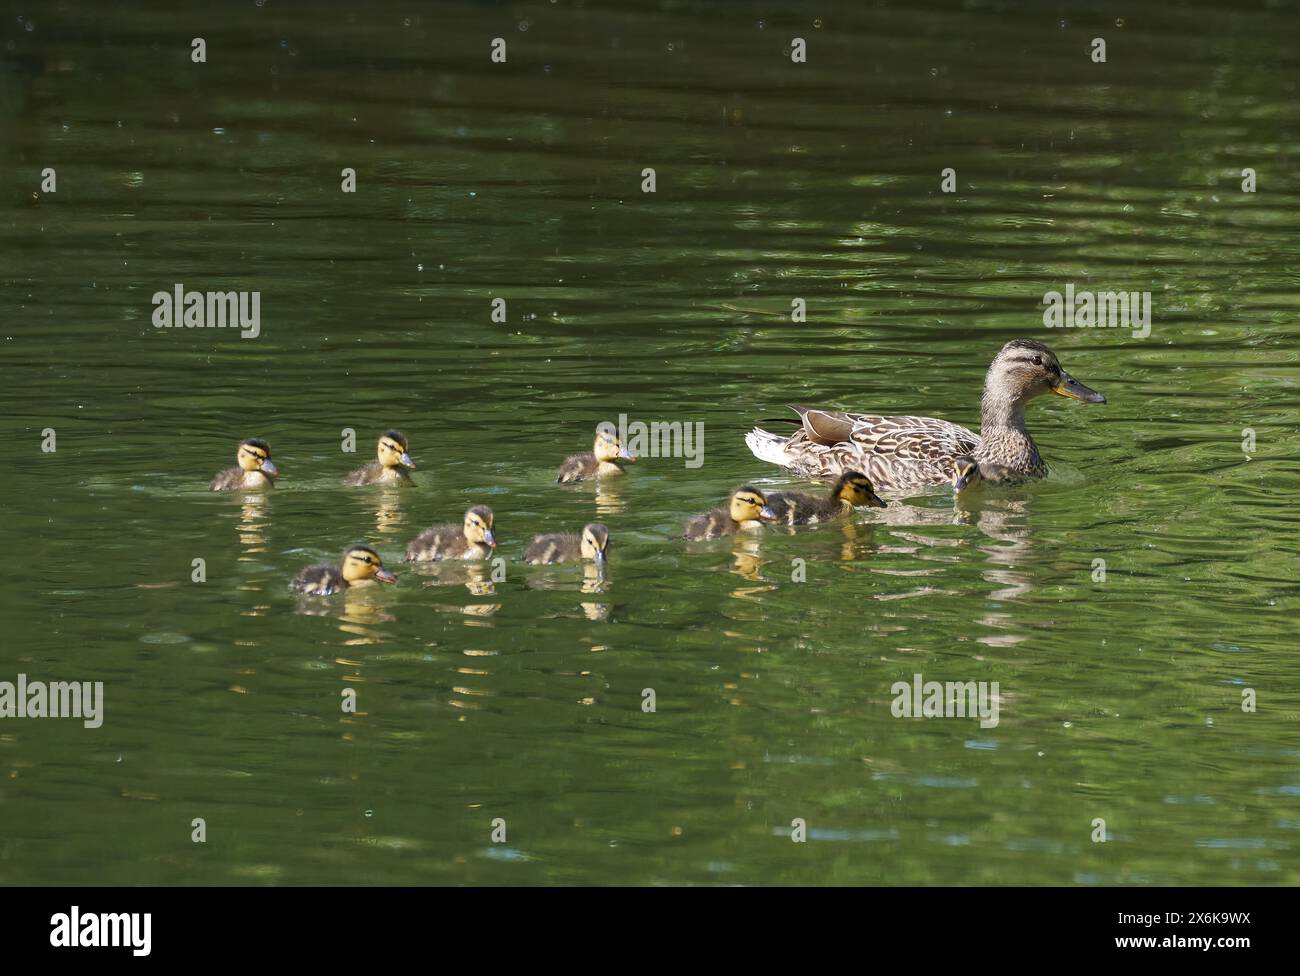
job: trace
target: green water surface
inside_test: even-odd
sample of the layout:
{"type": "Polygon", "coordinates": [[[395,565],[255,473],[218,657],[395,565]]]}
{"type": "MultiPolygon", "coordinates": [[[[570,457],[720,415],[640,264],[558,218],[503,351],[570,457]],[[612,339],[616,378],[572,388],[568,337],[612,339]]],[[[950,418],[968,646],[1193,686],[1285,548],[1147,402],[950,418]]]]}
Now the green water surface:
{"type": "Polygon", "coordinates": [[[1,679],[104,681],[105,721],[0,719],[0,884],[701,883],[1213,885],[1300,883],[1300,655],[1297,648],[1300,241],[1298,15],[1293,5],[1148,4],[1116,17],[1109,5],[652,3],[288,4],[5,4],[0,23],[0,518],[3,528],[1,679]],[[983,371],[1002,342],[1039,338],[1108,403],[1034,402],[1028,416],[1053,477],[961,500],[940,488],[839,525],[685,546],[681,527],[737,485],[807,486],[750,456],[742,435],[792,402],[942,417],[976,427],[983,371]],[[703,465],[646,457],[618,484],[557,486],[554,468],[617,417],[705,425],[703,465]],[[396,563],[410,537],[481,502],[495,509],[505,580],[463,566],[411,569],[396,563]],[[174,287],[259,291],[262,334],[153,328],[151,295],[174,287]],[[1152,331],[1044,329],[1042,295],[1067,286],[1152,293],[1152,331]],[[893,717],[891,684],[925,679],[999,682],[1000,724],[893,717]],[[287,588],[294,572],[364,540],[402,576],[398,585],[303,604],[287,588]],[[577,528],[599,517],[613,535],[609,572],[525,567],[517,558],[532,533],[577,528]],[[409,491],[341,487],[386,426],[404,429],[419,467],[409,491]],[[264,497],[206,491],[244,436],[268,438],[283,477],[264,497]],[[342,168],[356,169],[357,193],[340,192],[342,168]],[[504,65],[489,60],[493,37],[508,41],[504,65]],[[807,63],[790,61],[792,38],[807,40],[807,63]],[[1096,36],[1109,42],[1105,64],[1088,58],[1096,36]],[[958,193],[939,191],[943,168],[955,169],[958,193]]]}

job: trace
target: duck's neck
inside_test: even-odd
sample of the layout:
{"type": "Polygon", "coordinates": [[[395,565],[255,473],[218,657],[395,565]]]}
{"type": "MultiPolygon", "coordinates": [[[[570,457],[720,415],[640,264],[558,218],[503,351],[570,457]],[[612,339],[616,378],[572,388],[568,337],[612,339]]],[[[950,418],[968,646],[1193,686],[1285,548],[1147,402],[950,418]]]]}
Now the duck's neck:
{"type": "Polygon", "coordinates": [[[1019,474],[1039,474],[1044,468],[1036,445],[1025,426],[1024,402],[986,389],[982,402],[981,443],[975,453],[976,461],[997,463],[1019,474]]]}
{"type": "Polygon", "coordinates": [[[981,427],[982,433],[998,429],[1010,429],[1028,436],[1024,416],[1024,402],[1013,398],[1003,393],[986,388],[982,399],[981,412],[981,427]]]}

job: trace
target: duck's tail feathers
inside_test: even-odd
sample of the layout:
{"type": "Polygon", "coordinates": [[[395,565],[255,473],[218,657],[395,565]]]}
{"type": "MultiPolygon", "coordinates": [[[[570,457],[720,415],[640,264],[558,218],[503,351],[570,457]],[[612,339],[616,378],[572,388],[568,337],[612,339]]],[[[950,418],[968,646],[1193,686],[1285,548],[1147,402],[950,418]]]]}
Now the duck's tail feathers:
{"type": "Polygon", "coordinates": [[[746,444],[754,455],[761,460],[780,466],[785,466],[787,462],[785,451],[788,439],[768,432],[756,427],[745,436],[746,444]]]}

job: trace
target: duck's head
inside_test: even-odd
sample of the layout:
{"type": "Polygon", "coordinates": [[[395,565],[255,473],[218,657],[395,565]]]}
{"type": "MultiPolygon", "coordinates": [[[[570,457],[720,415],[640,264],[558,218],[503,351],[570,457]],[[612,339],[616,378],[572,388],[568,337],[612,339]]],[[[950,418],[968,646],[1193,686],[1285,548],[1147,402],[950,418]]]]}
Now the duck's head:
{"type": "Polygon", "coordinates": [[[856,471],[845,471],[839,478],[832,489],[832,497],[856,507],[865,505],[878,508],[887,507],[886,502],[877,495],[871,482],[865,475],[856,471]]]}
{"type": "Polygon", "coordinates": [[[767,506],[766,497],[761,491],[751,485],[745,485],[732,492],[729,501],[729,515],[735,522],[744,523],[755,521],[764,522],[775,522],[779,520],[775,513],[767,506]]]}
{"type": "Polygon", "coordinates": [[[394,429],[389,429],[380,436],[377,449],[378,462],[385,468],[405,467],[413,469],[417,466],[408,454],[408,440],[402,432],[394,429]]]}
{"type": "Polygon", "coordinates": [[[603,424],[597,428],[593,449],[593,453],[600,462],[613,462],[619,460],[630,462],[635,462],[638,458],[625,448],[612,425],[603,424]]]}
{"type": "Polygon", "coordinates": [[[349,548],[343,555],[341,564],[343,577],[351,584],[370,579],[385,583],[397,583],[397,576],[383,567],[382,560],[376,551],[367,546],[357,545],[349,548]]]}
{"type": "Polygon", "coordinates": [[[465,513],[463,528],[465,538],[473,544],[495,547],[496,543],[493,527],[494,519],[493,512],[486,506],[479,505],[471,508],[465,513]]]}
{"type": "Polygon", "coordinates": [[[249,438],[241,441],[237,453],[237,462],[240,468],[247,472],[259,471],[271,478],[279,475],[278,467],[270,460],[270,446],[266,441],[256,438],[249,438]]]}
{"type": "Polygon", "coordinates": [[[994,397],[1016,404],[1022,404],[1038,396],[1049,393],[1089,403],[1105,403],[1105,396],[1080,383],[1061,367],[1055,353],[1044,344],[1035,340],[1020,339],[1009,342],[1002,348],[989,368],[985,385],[985,398],[994,397]]]}
{"type": "Polygon", "coordinates": [[[594,560],[602,564],[606,561],[609,536],[606,526],[600,523],[591,523],[583,527],[581,538],[581,551],[583,558],[594,560]]]}

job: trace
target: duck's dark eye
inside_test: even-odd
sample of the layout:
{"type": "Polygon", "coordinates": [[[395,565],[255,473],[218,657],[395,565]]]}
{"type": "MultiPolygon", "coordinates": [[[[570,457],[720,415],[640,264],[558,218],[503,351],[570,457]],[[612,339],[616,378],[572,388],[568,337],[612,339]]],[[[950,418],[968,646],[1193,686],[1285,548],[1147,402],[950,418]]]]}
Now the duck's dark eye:
{"type": "Polygon", "coordinates": [[[1042,360],[1041,356],[1036,356],[1032,359],[1034,364],[1040,366],[1042,365],[1042,360]]]}

